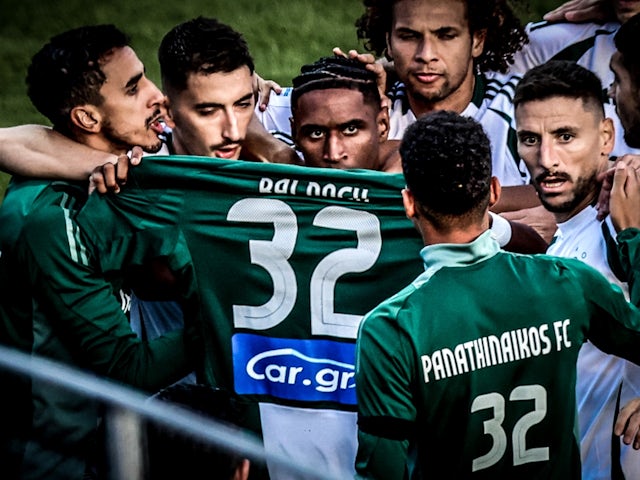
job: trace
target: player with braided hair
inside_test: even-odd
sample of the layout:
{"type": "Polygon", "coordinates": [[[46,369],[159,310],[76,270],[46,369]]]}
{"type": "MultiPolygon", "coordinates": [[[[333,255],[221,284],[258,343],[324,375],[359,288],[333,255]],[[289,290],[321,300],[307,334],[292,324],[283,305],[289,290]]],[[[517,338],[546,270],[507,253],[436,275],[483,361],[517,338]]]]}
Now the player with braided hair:
{"type": "MultiPolygon", "coordinates": [[[[387,109],[381,107],[381,98],[376,82],[376,75],[361,62],[339,56],[322,58],[301,68],[301,74],[293,79],[293,89],[291,95],[292,117],[292,132],[297,148],[302,152],[306,166],[345,169],[362,168],[393,173],[401,171],[400,158],[397,151],[397,142],[386,142],[389,124],[387,109]]],[[[492,213],[492,227],[503,248],[522,253],[542,253],[546,248],[546,244],[533,228],[518,222],[509,222],[492,213]]]]}
{"type": "Polygon", "coordinates": [[[336,56],[323,58],[302,67],[300,75],[294,78],[291,97],[292,117],[291,122],[293,138],[307,166],[344,169],[361,168],[391,172],[400,172],[399,157],[386,141],[389,127],[388,111],[381,108],[381,98],[376,82],[376,75],[356,60],[336,56]]]}

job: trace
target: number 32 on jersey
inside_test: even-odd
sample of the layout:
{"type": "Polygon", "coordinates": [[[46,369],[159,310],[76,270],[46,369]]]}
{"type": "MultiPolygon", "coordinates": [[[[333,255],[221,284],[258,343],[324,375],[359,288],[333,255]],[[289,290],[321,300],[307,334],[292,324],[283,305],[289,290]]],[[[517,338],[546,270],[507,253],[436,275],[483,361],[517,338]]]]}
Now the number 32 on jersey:
{"type": "MultiPolygon", "coordinates": [[[[533,426],[539,423],[545,418],[547,411],[547,391],[542,385],[522,385],[513,389],[509,397],[509,401],[533,401],[533,409],[519,418],[514,425],[511,435],[513,465],[516,466],[532,462],[545,461],[549,460],[549,447],[543,447],[527,448],[527,431],[533,426]]],[[[500,393],[493,392],[476,396],[471,406],[471,414],[484,410],[491,410],[493,416],[483,422],[484,434],[490,436],[492,440],[492,446],[487,453],[474,459],[472,463],[472,471],[479,471],[490,467],[500,461],[506,452],[507,448],[507,434],[504,429],[503,424],[505,417],[505,398],[500,393]]]]}
{"type": "MultiPolygon", "coordinates": [[[[228,212],[227,221],[273,224],[274,234],[271,240],[249,240],[250,262],[265,269],[271,277],[273,284],[273,293],[270,299],[261,305],[233,305],[234,327],[256,330],[270,329],[285,319],[293,309],[298,295],[296,275],[289,261],[295,248],[298,235],[298,218],[290,206],[281,200],[265,198],[246,198],[235,203],[228,212]]],[[[363,272],[371,268],[378,259],[382,245],[380,222],[373,213],[339,206],[325,206],[312,218],[314,227],[356,232],[357,242],[356,248],[342,248],[329,253],[316,266],[312,274],[309,287],[311,328],[312,335],[322,335],[355,339],[362,316],[336,312],[334,304],[335,287],[339,279],[346,274],[363,272]]]]}

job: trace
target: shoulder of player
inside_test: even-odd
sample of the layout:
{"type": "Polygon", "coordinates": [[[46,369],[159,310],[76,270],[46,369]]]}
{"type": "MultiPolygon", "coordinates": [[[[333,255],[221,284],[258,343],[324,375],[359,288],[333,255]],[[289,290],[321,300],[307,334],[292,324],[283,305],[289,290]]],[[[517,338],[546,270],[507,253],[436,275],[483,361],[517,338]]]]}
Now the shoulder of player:
{"type": "Polygon", "coordinates": [[[504,74],[496,72],[490,72],[478,78],[478,82],[483,82],[480,86],[482,89],[482,102],[486,104],[495,104],[500,103],[512,107],[513,99],[517,85],[522,78],[522,75],[510,73],[504,74]]]}
{"type": "Polygon", "coordinates": [[[40,194],[33,204],[29,212],[24,216],[23,237],[30,241],[41,244],[45,244],[60,236],[67,238],[76,227],[74,218],[87,200],[87,186],[79,183],[51,182],[40,194]]]}
{"type": "Polygon", "coordinates": [[[585,288],[585,282],[589,282],[590,286],[593,282],[599,283],[604,282],[607,286],[610,283],[599,271],[586,263],[576,258],[559,257],[551,255],[541,255],[520,255],[523,257],[529,258],[531,262],[539,262],[540,271],[545,271],[550,274],[565,278],[567,282],[574,281],[582,285],[585,290],[589,290],[589,286],[585,288]]]}
{"type": "Polygon", "coordinates": [[[407,301],[417,290],[416,285],[412,283],[382,302],[365,315],[360,325],[360,331],[374,331],[382,327],[385,329],[389,327],[393,327],[397,326],[397,321],[401,312],[406,306],[407,301]]]}

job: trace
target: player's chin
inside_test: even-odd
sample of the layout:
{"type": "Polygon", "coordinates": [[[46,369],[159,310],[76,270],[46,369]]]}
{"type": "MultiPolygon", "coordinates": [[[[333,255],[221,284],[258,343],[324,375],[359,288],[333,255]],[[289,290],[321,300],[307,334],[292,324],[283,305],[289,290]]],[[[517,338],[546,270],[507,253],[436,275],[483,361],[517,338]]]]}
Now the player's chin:
{"type": "Polygon", "coordinates": [[[142,146],[142,149],[147,153],[152,154],[156,153],[161,150],[163,146],[163,142],[158,139],[156,143],[150,145],[144,146],[142,146]]]}

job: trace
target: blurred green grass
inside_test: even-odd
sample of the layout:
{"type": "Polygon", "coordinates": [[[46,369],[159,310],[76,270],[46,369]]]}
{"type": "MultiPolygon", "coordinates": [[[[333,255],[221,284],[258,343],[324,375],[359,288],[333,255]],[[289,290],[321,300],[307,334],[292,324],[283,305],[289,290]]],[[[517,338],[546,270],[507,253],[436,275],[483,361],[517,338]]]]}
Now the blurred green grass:
{"type": "MultiPolygon", "coordinates": [[[[363,10],[361,0],[271,0],[264,2],[257,0],[180,0],[171,2],[142,0],[107,0],[100,2],[89,2],[85,0],[0,0],[0,127],[29,123],[49,124],[34,108],[27,99],[24,78],[31,56],[52,36],[65,30],[87,24],[112,23],[131,35],[133,46],[146,66],[149,77],[159,84],[159,70],[156,58],[156,50],[163,35],[176,24],[200,15],[219,18],[244,34],[256,62],[257,71],[265,78],[272,79],[283,85],[289,85],[301,66],[331,52],[332,46],[340,46],[344,49],[361,47],[356,38],[354,23],[363,10]]],[[[524,20],[539,19],[542,14],[560,3],[556,0],[530,1],[528,9],[520,11],[524,20]]],[[[9,176],[0,172],[0,200],[3,196],[9,176]]]]}

